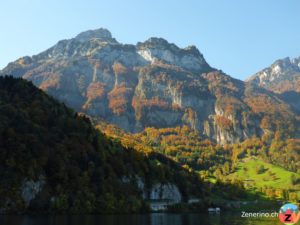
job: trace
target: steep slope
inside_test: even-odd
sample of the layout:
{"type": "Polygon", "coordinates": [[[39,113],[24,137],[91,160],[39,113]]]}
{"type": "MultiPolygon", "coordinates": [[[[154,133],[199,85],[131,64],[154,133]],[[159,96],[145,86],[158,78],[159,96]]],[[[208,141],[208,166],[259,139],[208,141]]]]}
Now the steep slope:
{"type": "Polygon", "coordinates": [[[269,67],[257,73],[248,79],[247,82],[250,82],[259,86],[265,88],[278,94],[282,100],[286,102],[300,115],[300,57],[292,59],[288,58],[281,59],[275,62],[269,67]]]}
{"type": "MultiPolygon", "coordinates": [[[[160,38],[152,38],[136,45],[126,45],[119,43],[113,38],[108,30],[100,29],[81,33],[73,39],[61,41],[51,48],[35,56],[21,58],[5,67],[1,72],[30,80],[37,86],[74,109],[96,118],[102,118],[111,123],[116,124],[127,131],[134,132],[139,132],[148,127],[172,127],[186,125],[199,131],[200,135],[207,137],[221,144],[238,142],[256,135],[260,136],[267,132],[275,132],[278,128],[277,126],[266,128],[261,126],[262,120],[271,113],[266,109],[256,110],[256,102],[263,100],[263,104],[273,106],[272,123],[286,120],[288,126],[294,123],[295,118],[294,113],[286,104],[272,93],[259,90],[258,93],[251,91],[244,82],[235,79],[209,66],[203,56],[195,46],[190,46],[182,49],[160,38]],[[286,111],[289,117],[284,116],[286,111]]],[[[296,135],[296,131],[289,134],[296,135]]]]}
{"type": "Polygon", "coordinates": [[[170,198],[177,202],[187,200],[189,196],[202,196],[204,187],[196,175],[188,172],[169,159],[157,153],[150,152],[146,154],[124,147],[120,144],[109,139],[104,135],[93,128],[88,118],[79,115],[64,105],[59,103],[38,89],[30,82],[10,77],[0,77],[0,213],[8,212],[41,211],[88,213],[127,212],[137,212],[147,208],[146,201],[161,198],[170,198]]]}
{"type": "Polygon", "coordinates": [[[252,76],[246,81],[254,83],[269,90],[277,93],[281,93],[285,92],[290,91],[300,92],[300,57],[292,59],[288,58],[281,59],[274,62],[271,66],[266,68],[252,76]]]}

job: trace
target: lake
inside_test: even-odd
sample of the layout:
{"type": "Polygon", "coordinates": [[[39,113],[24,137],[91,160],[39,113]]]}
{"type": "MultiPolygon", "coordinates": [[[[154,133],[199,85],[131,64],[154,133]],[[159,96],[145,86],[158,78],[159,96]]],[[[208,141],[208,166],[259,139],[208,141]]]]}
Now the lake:
{"type": "Polygon", "coordinates": [[[206,225],[278,225],[282,225],[277,218],[263,218],[257,219],[241,218],[241,214],[235,214],[223,213],[219,215],[211,215],[203,213],[201,214],[188,214],[166,213],[151,213],[153,214],[115,215],[0,215],[0,224],[3,225],[197,225],[201,224],[206,225]]]}

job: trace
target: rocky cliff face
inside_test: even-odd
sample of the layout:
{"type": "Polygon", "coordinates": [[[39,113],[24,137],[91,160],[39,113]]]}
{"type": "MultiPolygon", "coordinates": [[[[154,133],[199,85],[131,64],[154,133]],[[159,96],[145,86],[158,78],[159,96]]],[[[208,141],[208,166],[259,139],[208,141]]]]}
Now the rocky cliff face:
{"type": "Polygon", "coordinates": [[[35,199],[37,195],[41,192],[46,182],[45,179],[45,177],[41,175],[37,181],[30,180],[26,179],[24,180],[21,189],[21,195],[24,202],[27,208],[30,205],[31,201],[35,199]]]}
{"type": "Polygon", "coordinates": [[[73,39],[60,41],[53,47],[35,56],[21,58],[11,63],[1,71],[1,74],[9,74],[31,80],[34,84],[78,111],[83,112],[93,117],[101,118],[113,123],[130,132],[138,132],[149,126],[156,127],[171,127],[185,124],[200,131],[201,134],[222,144],[238,142],[254,135],[260,136],[266,132],[276,130],[275,126],[266,128],[261,125],[263,118],[271,118],[270,112],[265,108],[257,109],[257,102],[271,105],[278,118],[284,116],[283,111],[292,116],[288,120],[294,119],[292,110],[285,103],[270,92],[266,92],[254,90],[242,81],[236,80],[209,66],[203,56],[195,46],[190,46],[182,49],[160,38],[152,38],[136,45],[121,44],[114,39],[108,30],[99,29],[81,33],[73,39]],[[280,105],[280,109],[276,106],[280,105]]]}
{"type": "Polygon", "coordinates": [[[142,193],[142,197],[143,199],[148,201],[157,200],[168,200],[174,203],[178,203],[182,201],[183,201],[183,196],[177,185],[172,183],[155,183],[149,186],[147,186],[141,177],[137,176],[133,178],[127,177],[122,177],[122,182],[126,184],[127,183],[133,182],[141,192],[142,193]]]}
{"type": "Polygon", "coordinates": [[[177,186],[173,184],[167,183],[169,184],[164,184],[158,183],[153,186],[150,192],[149,197],[150,200],[170,200],[175,203],[178,203],[182,201],[182,195],[179,190],[177,186]]]}
{"type": "Polygon", "coordinates": [[[270,66],[259,72],[254,75],[247,80],[249,82],[254,83],[269,90],[279,93],[281,93],[289,91],[293,91],[300,92],[300,57],[298,58],[291,59],[287,57],[283,59],[278,60],[270,66]]]}
{"type": "Polygon", "coordinates": [[[281,99],[287,103],[300,115],[300,57],[292,59],[288,58],[281,59],[275,62],[269,67],[257,73],[248,79],[247,82],[254,84],[267,89],[274,92],[278,94],[281,99]]]}

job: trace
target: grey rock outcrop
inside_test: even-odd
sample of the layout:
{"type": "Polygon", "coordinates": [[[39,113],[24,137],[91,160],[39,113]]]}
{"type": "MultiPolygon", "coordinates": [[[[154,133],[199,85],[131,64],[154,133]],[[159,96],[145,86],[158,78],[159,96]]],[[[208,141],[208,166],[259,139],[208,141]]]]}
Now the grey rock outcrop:
{"type": "Polygon", "coordinates": [[[42,190],[46,182],[45,179],[45,177],[41,175],[37,181],[29,180],[25,179],[22,185],[21,190],[21,194],[22,198],[25,203],[26,206],[29,206],[32,200],[34,200],[36,197],[42,190]]]}
{"type": "Polygon", "coordinates": [[[150,191],[149,192],[149,200],[167,200],[171,201],[175,203],[178,203],[182,201],[182,196],[177,186],[173,184],[168,183],[166,184],[156,183],[158,184],[153,185],[150,191]]]}
{"type": "MultiPolygon", "coordinates": [[[[161,38],[151,38],[136,45],[121,44],[114,39],[109,31],[105,29],[85,31],[72,39],[59,41],[56,45],[37,55],[30,57],[23,57],[12,63],[2,70],[0,74],[10,74],[30,80],[37,86],[74,109],[93,117],[103,119],[120,127],[129,132],[138,132],[147,127],[153,127],[160,128],[186,125],[197,130],[204,138],[208,138],[221,144],[238,142],[253,136],[259,136],[264,134],[265,128],[261,126],[261,120],[269,114],[271,110],[265,109],[257,110],[255,103],[264,98],[264,104],[272,105],[274,109],[272,113],[281,117],[276,116],[276,120],[286,121],[285,115],[289,115],[291,121],[294,117],[294,112],[280,99],[270,92],[263,92],[258,86],[255,90],[251,86],[253,82],[244,82],[234,79],[220,71],[210,67],[200,52],[195,46],[181,48],[161,38]]],[[[286,60],[280,64],[282,68],[292,66],[299,69],[299,59],[290,61],[286,60]]],[[[295,107],[299,105],[295,102],[295,107]]]]}
{"type": "Polygon", "coordinates": [[[300,92],[300,57],[292,59],[288,57],[287,58],[281,59],[276,61],[270,66],[255,74],[246,81],[250,82],[270,90],[278,93],[282,93],[288,91],[293,91],[300,92]]]}
{"type": "Polygon", "coordinates": [[[255,74],[246,81],[250,83],[254,84],[267,89],[278,94],[279,97],[288,104],[299,116],[300,114],[300,57],[292,59],[288,57],[283,59],[275,61],[272,65],[255,74]]]}

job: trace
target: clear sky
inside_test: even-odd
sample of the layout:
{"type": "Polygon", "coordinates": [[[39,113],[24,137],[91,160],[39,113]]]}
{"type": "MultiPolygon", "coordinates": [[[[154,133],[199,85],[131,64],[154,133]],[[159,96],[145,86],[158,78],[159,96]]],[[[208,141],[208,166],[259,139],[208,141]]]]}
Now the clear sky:
{"type": "Polygon", "coordinates": [[[288,56],[293,57],[300,56],[300,0],[150,0],[48,0],[2,0],[0,6],[0,26],[1,30],[0,41],[0,68],[22,56],[36,54],[50,47],[60,40],[73,37],[83,31],[102,27],[110,30],[115,38],[120,42],[134,44],[139,41],[143,41],[153,36],[162,37],[182,47],[193,44],[197,46],[211,66],[221,69],[232,76],[243,79],[271,64],[274,60],[288,56]]]}

